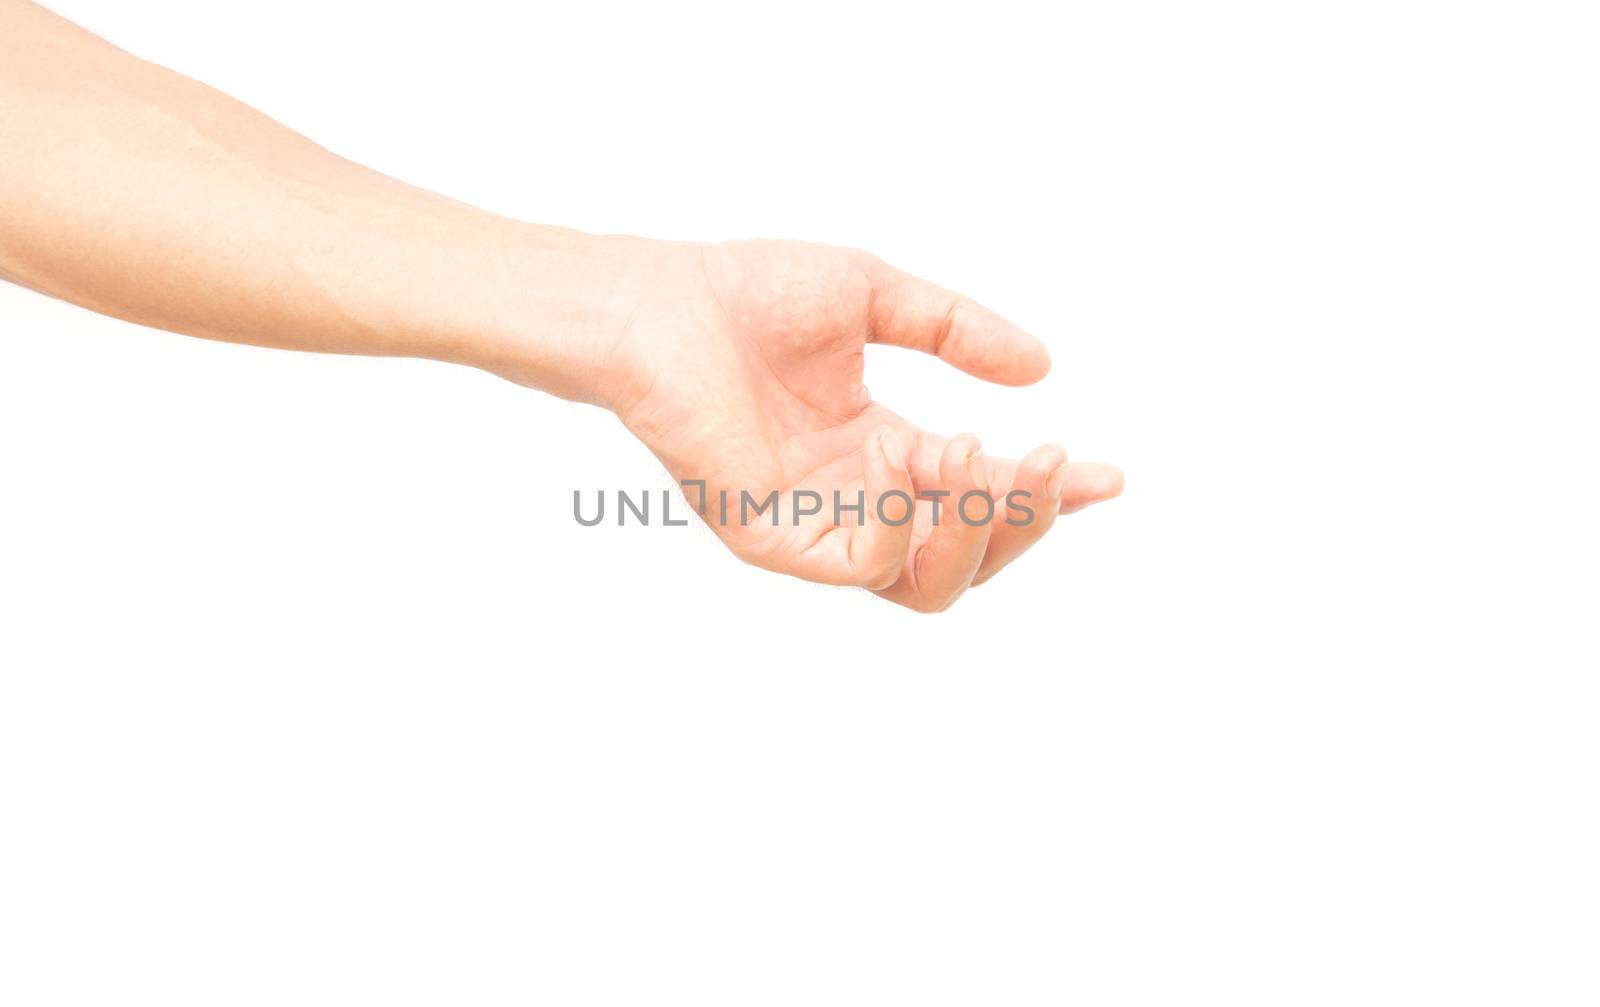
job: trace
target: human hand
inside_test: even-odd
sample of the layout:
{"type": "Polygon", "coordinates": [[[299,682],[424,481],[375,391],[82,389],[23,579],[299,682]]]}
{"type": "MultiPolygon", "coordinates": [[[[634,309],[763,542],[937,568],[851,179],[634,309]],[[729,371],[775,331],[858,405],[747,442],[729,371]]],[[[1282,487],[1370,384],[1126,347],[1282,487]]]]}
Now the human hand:
{"type": "MultiPolygon", "coordinates": [[[[664,245],[662,266],[603,356],[601,398],[680,481],[704,480],[704,494],[687,494],[732,552],[753,565],[822,583],[861,586],[918,611],[941,611],[1033,546],[1058,517],[1119,494],[1122,474],[1110,465],[1070,462],[1060,445],[1040,446],[1018,461],[985,455],[971,433],[948,439],[926,432],[873,401],[862,382],[865,344],[879,342],[928,352],[977,377],[1009,386],[1039,381],[1049,369],[1048,353],[1036,339],[969,300],[895,269],[862,251],[790,242],[755,241],[708,245],[664,245]],[[995,500],[992,519],[970,523],[955,512],[962,498],[977,490],[995,500]],[[779,490],[779,509],[741,520],[741,493],[761,502],[779,490]],[[862,517],[833,507],[835,491],[850,505],[864,492],[862,517]],[[823,501],[820,512],[808,515],[795,491],[816,493],[823,501]],[[903,521],[905,499],[916,499],[913,520],[903,521]],[[731,499],[727,521],[719,515],[722,491],[731,499]]],[[[960,513],[984,517],[981,497],[960,513]]]]}
{"type": "Polygon", "coordinates": [[[1043,345],[984,309],[857,251],[781,241],[696,245],[601,237],[511,220],[414,188],[345,160],[211,88],[134,58],[35,5],[0,2],[0,150],[0,277],[139,324],[210,338],[311,351],[425,357],[470,364],[555,395],[608,405],[680,481],[701,480],[718,510],[711,526],[737,555],[756,565],[825,583],[860,585],[921,611],[942,609],[1039,540],[1058,514],[1116,495],[1122,476],[1111,467],[1068,463],[1061,447],[1042,446],[1018,462],[984,456],[970,434],[947,440],[921,431],[872,400],[861,382],[867,341],[927,351],[978,377],[1007,384],[1036,382],[1049,368],[1043,345]],[[998,506],[991,520],[963,521],[962,498],[980,492],[1027,507],[998,506]],[[763,502],[774,489],[781,494],[772,520],[742,521],[744,492],[763,502]],[[911,520],[896,524],[913,497],[947,492],[943,501],[917,500],[911,520]],[[830,505],[864,496],[862,518],[830,505]],[[734,497],[735,520],[721,520],[721,493],[734,497]],[[817,494],[818,511],[804,514],[799,493],[817,494]]]}

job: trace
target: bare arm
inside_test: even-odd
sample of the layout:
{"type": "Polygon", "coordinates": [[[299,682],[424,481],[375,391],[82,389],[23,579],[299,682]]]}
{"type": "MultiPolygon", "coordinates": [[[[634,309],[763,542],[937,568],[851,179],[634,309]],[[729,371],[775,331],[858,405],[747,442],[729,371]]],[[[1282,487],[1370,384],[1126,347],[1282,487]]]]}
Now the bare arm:
{"type": "Polygon", "coordinates": [[[606,237],[517,222],[411,187],[344,160],[222,93],[129,55],[30,2],[0,0],[0,276],[111,316],[195,336],[303,350],[417,356],[478,366],[528,386],[612,409],[680,480],[703,480],[708,497],[782,494],[771,519],[712,521],[714,531],[745,561],[819,582],[866,587],[919,610],[940,610],[1031,547],[1061,514],[1116,495],[1122,479],[1110,466],[1068,462],[1063,448],[1045,444],[1018,461],[986,456],[972,434],[949,439],[926,432],[872,400],[861,380],[866,342],[888,343],[931,353],[982,379],[1012,385],[1040,380],[1050,367],[1043,344],[973,301],[894,269],[862,251],[782,241],[697,245],[606,237]],[[956,519],[955,503],[970,493],[999,502],[983,523],[956,519]],[[915,498],[914,520],[898,520],[915,498]],[[860,493],[866,508],[847,509],[860,493]]]}
{"type": "Polygon", "coordinates": [[[409,186],[343,159],[218,91],[128,54],[32,3],[0,0],[0,241],[0,273],[16,282],[109,315],[196,336],[303,350],[420,356],[502,367],[524,382],[570,398],[594,400],[592,360],[651,267],[650,242],[605,239],[515,222],[409,186]]]}

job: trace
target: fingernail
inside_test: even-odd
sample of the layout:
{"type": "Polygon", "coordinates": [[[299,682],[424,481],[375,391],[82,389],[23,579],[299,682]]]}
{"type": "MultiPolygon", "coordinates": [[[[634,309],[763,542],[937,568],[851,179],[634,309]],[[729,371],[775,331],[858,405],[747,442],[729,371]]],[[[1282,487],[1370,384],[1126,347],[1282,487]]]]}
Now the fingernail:
{"type": "Polygon", "coordinates": [[[1046,496],[1053,500],[1059,500],[1067,475],[1068,463],[1064,462],[1050,473],[1045,484],[1046,496]]]}
{"type": "Polygon", "coordinates": [[[891,466],[897,470],[905,468],[906,462],[904,449],[897,435],[891,428],[885,427],[880,432],[880,443],[885,457],[891,466]]]}
{"type": "Polygon", "coordinates": [[[975,448],[967,461],[968,470],[973,483],[978,488],[987,489],[987,477],[986,468],[981,448],[975,448]]]}

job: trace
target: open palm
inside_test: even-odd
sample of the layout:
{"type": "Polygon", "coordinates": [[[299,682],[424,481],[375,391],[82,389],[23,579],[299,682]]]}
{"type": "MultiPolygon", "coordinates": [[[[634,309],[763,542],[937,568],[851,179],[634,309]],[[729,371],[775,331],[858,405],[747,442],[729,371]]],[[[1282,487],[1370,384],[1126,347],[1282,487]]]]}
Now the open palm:
{"type": "Polygon", "coordinates": [[[704,480],[685,493],[734,553],[751,564],[823,583],[862,586],[919,611],[941,611],[971,585],[982,582],[1037,541],[1057,517],[1120,492],[1121,473],[1107,465],[1069,463],[1062,447],[1047,444],[1018,461],[987,457],[970,433],[949,440],[923,431],[872,400],[863,382],[865,344],[873,341],[926,351],[977,377],[1008,385],[1028,384],[1045,376],[1050,361],[1041,343],[970,300],[903,273],[860,251],[801,243],[760,241],[684,247],[671,277],[639,305],[618,346],[617,356],[628,361],[626,391],[615,402],[618,415],[680,481],[704,480]],[[975,494],[957,516],[960,500],[977,490],[997,502],[989,519],[983,497],[975,494]],[[777,510],[754,511],[776,489],[777,510]]]}

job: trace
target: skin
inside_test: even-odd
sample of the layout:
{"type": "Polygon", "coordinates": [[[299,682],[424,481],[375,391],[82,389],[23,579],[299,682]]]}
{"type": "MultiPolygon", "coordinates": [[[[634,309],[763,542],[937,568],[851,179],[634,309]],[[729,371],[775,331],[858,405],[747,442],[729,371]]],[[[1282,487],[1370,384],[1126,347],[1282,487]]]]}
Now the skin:
{"type": "Polygon", "coordinates": [[[863,587],[918,611],[941,611],[1037,543],[1059,516],[1118,495],[1123,478],[1112,466],[1072,462],[1057,444],[1039,447],[1019,461],[987,456],[971,433],[948,439],[921,430],[871,398],[862,382],[865,344],[875,341],[930,353],[979,379],[1021,386],[1045,377],[1050,360],[1042,343],[974,302],[894,268],[859,250],[780,241],[693,244],[588,234],[514,221],[411,187],[338,157],[224,94],[127,54],[30,2],[0,0],[0,245],[0,278],[139,324],[207,338],[310,351],[422,357],[476,366],[532,388],[608,408],[681,480],[705,480],[707,495],[782,492],[779,525],[766,516],[709,524],[738,557],[760,567],[824,583],[863,587]],[[794,489],[870,501],[863,520],[831,509],[798,519],[788,508],[794,489]],[[936,526],[929,498],[902,524],[897,500],[879,521],[871,501],[896,489],[910,497],[947,490],[936,526]],[[999,500],[993,520],[973,525],[953,518],[954,501],[976,489],[999,500]],[[1005,507],[1012,490],[1026,491],[1030,522],[1005,507]]]}

